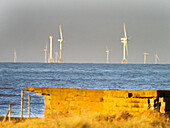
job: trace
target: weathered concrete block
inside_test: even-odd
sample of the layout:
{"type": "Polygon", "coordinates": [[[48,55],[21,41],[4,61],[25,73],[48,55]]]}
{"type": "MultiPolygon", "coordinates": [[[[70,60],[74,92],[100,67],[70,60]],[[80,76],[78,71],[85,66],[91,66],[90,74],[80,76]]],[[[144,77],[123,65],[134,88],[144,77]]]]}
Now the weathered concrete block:
{"type": "Polygon", "coordinates": [[[84,89],[62,88],[34,88],[30,87],[32,88],[25,88],[25,90],[33,92],[44,95],[44,106],[45,104],[44,113],[45,117],[48,117],[54,113],[76,114],[91,113],[95,113],[114,114],[120,111],[127,111],[132,114],[139,114],[139,113],[149,109],[154,110],[156,110],[162,113],[165,113],[166,111],[170,111],[170,91],[168,90],[144,90],[140,91],[126,90],[120,90],[114,89],[106,90],[88,89],[84,89]]]}

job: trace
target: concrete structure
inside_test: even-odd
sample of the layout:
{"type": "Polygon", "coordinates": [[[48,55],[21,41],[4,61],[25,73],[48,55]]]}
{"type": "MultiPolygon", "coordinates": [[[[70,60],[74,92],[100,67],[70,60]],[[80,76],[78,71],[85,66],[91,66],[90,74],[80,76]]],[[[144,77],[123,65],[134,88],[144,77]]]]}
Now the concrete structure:
{"type": "Polygon", "coordinates": [[[54,37],[50,36],[49,39],[50,37],[50,57],[48,59],[48,63],[54,63],[54,60],[52,56],[52,48],[53,50],[52,45],[52,38],[54,37]]]}
{"type": "Polygon", "coordinates": [[[26,87],[25,90],[37,93],[39,95],[43,95],[44,97],[44,102],[45,106],[44,111],[44,115],[45,117],[49,117],[53,114],[57,113],[72,114],[95,113],[104,114],[113,114],[117,113],[121,111],[127,111],[131,114],[138,114],[146,110],[155,110],[159,112],[164,113],[170,111],[170,90],[144,90],[140,91],[126,90],[122,90],[112,89],[106,90],[88,89],[84,89],[62,88],[40,88],[26,87]]]}

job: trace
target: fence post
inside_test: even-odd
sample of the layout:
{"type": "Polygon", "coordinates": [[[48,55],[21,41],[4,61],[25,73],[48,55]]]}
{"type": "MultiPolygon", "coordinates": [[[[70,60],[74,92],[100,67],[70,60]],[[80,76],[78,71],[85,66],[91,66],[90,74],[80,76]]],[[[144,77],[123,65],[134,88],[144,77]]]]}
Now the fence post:
{"type": "Polygon", "coordinates": [[[21,118],[20,118],[22,121],[23,117],[23,90],[21,90],[21,118]]]}
{"type": "Polygon", "coordinates": [[[9,110],[8,110],[3,120],[3,123],[5,121],[9,113],[9,110]]]}
{"type": "Polygon", "coordinates": [[[30,119],[30,95],[28,95],[28,113],[30,119]]]}
{"type": "Polygon", "coordinates": [[[9,123],[11,120],[11,105],[9,105],[9,123]]]}

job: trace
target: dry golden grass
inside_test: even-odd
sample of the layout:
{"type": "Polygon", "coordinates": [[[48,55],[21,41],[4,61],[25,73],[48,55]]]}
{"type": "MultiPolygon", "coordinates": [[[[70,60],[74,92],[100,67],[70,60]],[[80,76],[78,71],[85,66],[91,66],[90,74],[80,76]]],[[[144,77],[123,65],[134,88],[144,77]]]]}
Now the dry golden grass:
{"type": "Polygon", "coordinates": [[[55,115],[52,116],[54,117],[48,118],[28,119],[18,122],[14,121],[8,122],[9,121],[4,122],[0,122],[0,128],[170,128],[170,122],[168,117],[165,117],[165,115],[161,115],[160,113],[155,113],[151,111],[146,111],[137,116],[132,116],[127,112],[121,112],[115,115],[87,115],[89,114],[78,116],[67,116],[59,115],[61,116],[55,115]]]}

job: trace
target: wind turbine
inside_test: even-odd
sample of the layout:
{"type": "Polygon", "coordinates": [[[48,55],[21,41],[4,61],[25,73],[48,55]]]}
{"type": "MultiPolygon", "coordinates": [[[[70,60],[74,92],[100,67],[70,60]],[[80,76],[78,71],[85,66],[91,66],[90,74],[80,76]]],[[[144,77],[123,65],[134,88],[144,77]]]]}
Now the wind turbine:
{"type": "Polygon", "coordinates": [[[59,63],[62,63],[63,62],[62,57],[62,46],[63,38],[62,34],[61,25],[59,25],[60,31],[60,39],[57,40],[60,42],[60,50],[59,63]]]}
{"type": "Polygon", "coordinates": [[[53,50],[52,46],[52,42],[53,36],[49,36],[50,40],[50,55],[48,59],[48,63],[54,63],[54,60],[52,56],[52,48],[53,50]]]}
{"type": "Polygon", "coordinates": [[[47,63],[47,44],[46,42],[46,46],[44,50],[45,54],[45,63],[47,63]]]}
{"type": "Polygon", "coordinates": [[[146,56],[150,54],[145,52],[144,55],[144,64],[146,64],[146,56]]]}
{"type": "Polygon", "coordinates": [[[155,56],[155,63],[156,65],[159,60],[160,62],[160,60],[157,54],[153,55],[155,56]]]}
{"type": "Polygon", "coordinates": [[[14,51],[14,63],[16,63],[17,59],[16,51],[14,51]]]}
{"type": "Polygon", "coordinates": [[[121,43],[125,44],[123,46],[123,55],[122,64],[127,64],[126,53],[127,51],[127,57],[128,55],[128,51],[127,42],[128,40],[126,32],[125,23],[124,26],[124,35],[121,39],[121,43]]]}
{"type": "Polygon", "coordinates": [[[107,65],[109,61],[109,49],[107,48],[106,47],[107,51],[106,49],[107,59],[107,65]]]}
{"type": "Polygon", "coordinates": [[[59,56],[57,51],[56,50],[55,55],[56,59],[55,57],[56,63],[58,63],[58,60],[59,56]]]}

